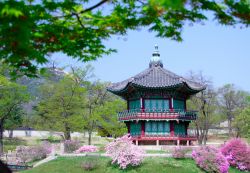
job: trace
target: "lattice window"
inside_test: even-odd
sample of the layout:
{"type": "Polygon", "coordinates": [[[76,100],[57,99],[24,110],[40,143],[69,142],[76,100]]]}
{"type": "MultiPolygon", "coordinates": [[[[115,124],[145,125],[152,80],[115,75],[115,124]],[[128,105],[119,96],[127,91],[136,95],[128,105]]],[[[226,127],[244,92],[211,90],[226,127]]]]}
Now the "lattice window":
{"type": "Polygon", "coordinates": [[[185,108],[185,101],[183,100],[178,100],[174,99],[173,102],[174,105],[173,106],[174,109],[184,110],[185,108]]]}
{"type": "Polygon", "coordinates": [[[168,135],[170,132],[170,127],[169,122],[163,121],[148,121],[150,122],[146,122],[145,125],[145,134],[148,135],[168,135]]]}
{"type": "Polygon", "coordinates": [[[140,109],[141,105],[140,104],[140,100],[130,100],[129,103],[129,108],[130,110],[135,109],[140,109]]]}
{"type": "Polygon", "coordinates": [[[141,123],[139,122],[137,123],[131,123],[130,126],[130,135],[133,136],[137,136],[141,135],[141,123]]]}
{"type": "Polygon", "coordinates": [[[168,110],[169,108],[169,100],[163,99],[145,99],[145,108],[147,112],[152,112],[157,111],[161,112],[165,110],[168,110]]]}
{"type": "Polygon", "coordinates": [[[186,128],[184,123],[178,123],[180,124],[176,123],[174,125],[174,131],[175,135],[185,135],[186,133],[186,128]]]}

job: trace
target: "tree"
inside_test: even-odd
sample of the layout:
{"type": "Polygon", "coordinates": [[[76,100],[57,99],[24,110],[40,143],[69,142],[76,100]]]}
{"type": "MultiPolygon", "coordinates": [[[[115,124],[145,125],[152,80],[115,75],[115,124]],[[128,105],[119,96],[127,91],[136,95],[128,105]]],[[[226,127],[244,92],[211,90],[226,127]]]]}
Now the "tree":
{"type": "Polygon", "coordinates": [[[12,138],[13,136],[13,130],[23,125],[23,120],[25,116],[25,113],[23,109],[23,106],[19,107],[17,107],[11,111],[10,115],[9,116],[5,121],[4,125],[4,129],[8,130],[9,136],[9,138],[12,138]]]}
{"type": "Polygon", "coordinates": [[[0,153],[4,152],[3,151],[3,133],[5,126],[9,126],[11,121],[13,124],[13,119],[17,118],[21,118],[20,117],[16,117],[22,109],[22,105],[29,100],[29,97],[24,86],[19,85],[13,82],[11,82],[6,78],[2,76],[0,76],[0,153]]]}
{"type": "Polygon", "coordinates": [[[237,128],[237,137],[242,136],[240,137],[245,137],[250,138],[250,107],[248,107],[244,109],[243,110],[240,114],[236,116],[234,121],[233,122],[233,126],[237,128]]]}
{"type": "Polygon", "coordinates": [[[100,109],[101,109],[103,105],[106,101],[108,97],[107,91],[106,89],[107,85],[98,81],[97,81],[89,83],[86,87],[87,91],[85,110],[82,115],[85,123],[84,128],[88,133],[88,144],[91,145],[92,138],[92,134],[95,129],[96,131],[98,127],[101,120],[102,122],[103,118],[102,115],[102,111],[100,114],[100,109]]]}
{"type": "Polygon", "coordinates": [[[215,114],[216,106],[216,94],[212,86],[212,82],[205,77],[202,73],[198,74],[195,74],[191,73],[189,77],[190,79],[199,83],[207,87],[206,88],[206,89],[191,97],[190,101],[188,101],[188,107],[190,108],[198,111],[198,115],[197,120],[194,121],[195,130],[199,145],[203,144],[206,145],[207,138],[208,132],[209,129],[216,118],[214,115],[215,114]]]}
{"type": "Polygon", "coordinates": [[[86,89],[86,94],[85,101],[86,101],[82,110],[81,115],[83,119],[84,125],[83,124],[84,130],[88,131],[88,144],[91,145],[93,131],[100,129],[104,130],[107,133],[111,134],[115,136],[119,135],[123,133],[124,127],[121,123],[117,122],[117,118],[114,115],[125,106],[124,102],[108,93],[106,89],[109,84],[104,82],[100,82],[99,80],[88,80],[94,76],[93,72],[93,68],[89,65],[84,68],[71,68],[72,76],[78,83],[82,87],[86,89]],[[118,130],[114,128],[120,128],[118,130]]]}
{"type": "Polygon", "coordinates": [[[67,75],[57,83],[51,82],[44,84],[41,88],[42,98],[37,107],[36,108],[38,115],[37,119],[36,119],[38,127],[45,129],[58,130],[64,132],[64,139],[69,140],[71,139],[70,132],[81,129],[83,123],[80,115],[84,104],[85,104],[85,100],[86,92],[85,88],[79,86],[79,84],[71,75],[67,75]]]}
{"type": "Polygon", "coordinates": [[[181,34],[183,27],[186,23],[199,23],[207,20],[209,14],[213,14],[216,21],[221,24],[226,25],[235,25],[240,24],[244,26],[248,26],[250,22],[250,5],[248,0],[242,0],[238,1],[234,0],[221,1],[199,0],[183,1],[179,0],[175,1],[163,0],[132,0],[128,1],[122,0],[101,0],[95,4],[89,0],[52,0],[48,1],[44,0],[39,1],[27,0],[2,0],[0,3],[0,58],[6,64],[13,67],[12,75],[22,75],[35,76],[38,70],[38,66],[47,62],[50,54],[56,52],[62,52],[71,57],[76,58],[84,62],[96,59],[104,54],[109,54],[115,51],[106,47],[103,41],[108,39],[116,35],[125,35],[128,30],[135,30],[143,27],[147,27],[149,31],[154,31],[157,37],[165,37],[180,41],[182,40],[181,34]]]}
{"type": "Polygon", "coordinates": [[[103,136],[111,136],[116,138],[116,137],[124,135],[127,131],[127,129],[124,123],[119,122],[117,119],[117,112],[124,110],[126,107],[126,103],[122,100],[116,96],[110,96],[110,100],[109,98],[104,104],[100,106],[98,111],[101,117],[101,119],[99,123],[98,132],[103,136]]]}
{"type": "Polygon", "coordinates": [[[219,97],[219,103],[221,112],[225,115],[226,115],[228,123],[229,136],[233,135],[232,134],[232,122],[236,115],[240,113],[241,109],[243,109],[246,107],[247,103],[247,93],[243,91],[237,90],[235,86],[232,84],[227,84],[218,89],[219,97]]]}

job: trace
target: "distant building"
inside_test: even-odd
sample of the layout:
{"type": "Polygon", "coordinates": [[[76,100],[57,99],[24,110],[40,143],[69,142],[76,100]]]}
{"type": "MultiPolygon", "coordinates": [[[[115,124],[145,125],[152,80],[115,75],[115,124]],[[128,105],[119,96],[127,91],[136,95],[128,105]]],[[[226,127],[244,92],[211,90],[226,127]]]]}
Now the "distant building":
{"type": "Polygon", "coordinates": [[[149,68],[136,75],[135,76],[121,82],[112,84],[107,90],[121,97],[127,101],[127,110],[119,113],[118,114],[119,121],[125,122],[129,132],[132,137],[134,142],[138,145],[166,145],[170,144],[181,145],[179,144],[189,145],[191,141],[196,140],[196,137],[188,134],[188,129],[189,123],[197,118],[197,111],[188,111],[186,105],[186,100],[191,96],[205,89],[205,87],[198,83],[188,80],[169,71],[163,68],[163,64],[160,58],[160,54],[158,50],[158,46],[156,45],[149,64],[149,68]]]}

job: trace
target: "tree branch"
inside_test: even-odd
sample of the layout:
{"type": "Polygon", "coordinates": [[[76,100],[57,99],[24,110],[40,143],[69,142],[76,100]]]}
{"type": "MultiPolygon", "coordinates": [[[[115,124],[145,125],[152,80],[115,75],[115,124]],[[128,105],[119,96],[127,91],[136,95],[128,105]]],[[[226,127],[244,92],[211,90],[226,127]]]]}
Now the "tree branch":
{"type": "Polygon", "coordinates": [[[109,0],[103,0],[93,6],[86,9],[80,12],[80,14],[90,11],[100,6],[108,1],[109,0]]]}
{"type": "Polygon", "coordinates": [[[77,18],[77,19],[81,25],[82,27],[83,25],[81,23],[80,19],[79,14],[82,14],[90,11],[98,7],[107,2],[109,1],[107,0],[103,0],[98,3],[86,9],[79,12],[80,13],[73,12],[70,14],[59,16],[55,16],[55,18],[68,17],[75,15],[77,18]]]}
{"type": "Polygon", "coordinates": [[[82,22],[81,21],[80,17],[78,13],[72,13],[72,15],[75,15],[77,19],[77,20],[83,29],[84,28],[85,28],[82,22]]]}

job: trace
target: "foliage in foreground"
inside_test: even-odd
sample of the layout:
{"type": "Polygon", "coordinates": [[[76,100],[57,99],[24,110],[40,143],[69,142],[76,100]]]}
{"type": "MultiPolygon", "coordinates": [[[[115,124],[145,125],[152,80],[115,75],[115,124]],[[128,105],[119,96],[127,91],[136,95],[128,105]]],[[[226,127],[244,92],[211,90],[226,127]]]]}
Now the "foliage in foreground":
{"type": "Polygon", "coordinates": [[[144,150],[143,150],[139,147],[133,144],[131,137],[132,136],[126,135],[116,139],[112,142],[108,144],[106,148],[106,152],[112,159],[112,164],[118,164],[121,169],[125,169],[129,166],[137,166],[141,164],[143,160],[144,156],[144,150]]]}
{"type": "Polygon", "coordinates": [[[181,34],[185,24],[202,23],[208,19],[211,13],[215,21],[224,25],[234,25],[241,24],[247,27],[250,23],[250,9],[248,0],[243,0],[239,1],[233,0],[222,1],[200,0],[183,1],[179,0],[174,1],[162,0],[153,0],[143,1],[139,0],[121,1],[114,1],[104,0],[94,3],[89,0],[80,1],[78,0],[37,1],[27,0],[20,0],[16,1],[2,0],[0,3],[0,40],[0,59],[6,64],[13,67],[13,75],[19,75],[36,76],[39,65],[46,63],[50,54],[57,52],[62,52],[68,56],[75,58],[84,62],[97,59],[99,57],[114,52],[114,50],[107,48],[104,41],[115,35],[125,35],[128,30],[136,30],[146,26],[149,31],[154,31],[158,37],[169,38],[179,41],[183,40],[181,34]]]}
{"type": "Polygon", "coordinates": [[[238,168],[238,169],[243,171],[246,170],[250,171],[250,146],[240,138],[236,138],[230,140],[225,144],[221,147],[221,151],[224,156],[226,156],[227,159],[231,166],[238,168]]]}
{"type": "Polygon", "coordinates": [[[196,163],[199,167],[207,172],[220,173],[228,173],[229,165],[229,164],[226,158],[219,150],[213,147],[205,146],[206,147],[201,147],[195,150],[193,150],[192,155],[192,156],[196,163]]]}

